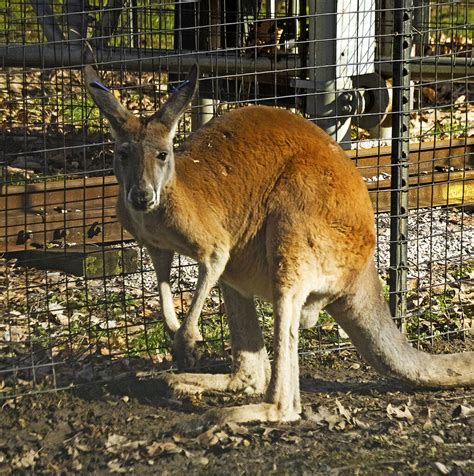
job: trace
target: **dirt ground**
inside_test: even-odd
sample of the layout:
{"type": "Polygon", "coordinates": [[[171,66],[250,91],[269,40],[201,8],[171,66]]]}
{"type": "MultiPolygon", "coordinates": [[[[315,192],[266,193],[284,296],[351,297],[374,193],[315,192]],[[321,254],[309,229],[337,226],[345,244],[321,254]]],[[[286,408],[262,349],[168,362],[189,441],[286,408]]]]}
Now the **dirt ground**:
{"type": "MultiPolygon", "coordinates": [[[[365,365],[354,352],[344,351],[325,360],[304,358],[301,362],[301,381],[304,412],[301,422],[292,424],[229,425],[183,433],[182,426],[209,408],[248,402],[248,397],[225,395],[176,400],[168,397],[162,387],[152,378],[128,378],[108,385],[81,387],[67,391],[41,394],[3,402],[0,432],[0,473],[5,474],[107,474],[111,473],[162,474],[266,474],[439,474],[474,475],[474,389],[462,388],[451,390],[414,391],[380,378],[365,365]]],[[[470,339],[437,345],[436,352],[474,350],[474,341],[470,339]]]]}

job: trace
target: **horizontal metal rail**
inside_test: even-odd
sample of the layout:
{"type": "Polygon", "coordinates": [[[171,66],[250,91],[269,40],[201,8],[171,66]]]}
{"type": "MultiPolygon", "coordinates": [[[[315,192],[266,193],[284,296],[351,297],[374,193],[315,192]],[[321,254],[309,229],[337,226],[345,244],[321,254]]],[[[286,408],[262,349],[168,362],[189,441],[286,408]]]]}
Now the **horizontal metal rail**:
{"type": "MultiPolygon", "coordinates": [[[[96,51],[97,60],[105,70],[120,70],[126,62],[128,70],[155,71],[159,68],[173,73],[188,70],[193,64],[198,63],[203,73],[217,75],[267,73],[271,78],[277,72],[286,72],[292,76],[302,77],[308,68],[303,66],[298,55],[292,54],[281,54],[269,57],[244,57],[239,49],[223,52],[201,52],[126,48],[109,48],[96,51]]],[[[36,44],[13,44],[0,46],[0,64],[4,67],[54,68],[83,68],[82,50],[77,47],[72,47],[59,43],[54,45],[36,44]]],[[[432,57],[414,58],[410,60],[410,66],[412,79],[452,79],[457,78],[474,81],[474,56],[466,58],[450,55],[445,57],[432,57]]],[[[383,58],[375,63],[376,70],[385,77],[392,77],[392,59],[383,58]]]]}

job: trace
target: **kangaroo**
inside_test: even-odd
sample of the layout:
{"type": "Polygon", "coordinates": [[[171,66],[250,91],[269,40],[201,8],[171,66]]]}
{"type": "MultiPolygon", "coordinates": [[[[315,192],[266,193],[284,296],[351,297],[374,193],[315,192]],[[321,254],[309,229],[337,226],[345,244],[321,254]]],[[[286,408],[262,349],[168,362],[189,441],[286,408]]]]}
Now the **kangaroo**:
{"type": "Polygon", "coordinates": [[[177,335],[175,349],[182,345],[192,354],[195,341],[199,338],[197,322],[204,301],[211,287],[220,281],[229,322],[233,365],[230,375],[214,375],[191,373],[173,374],[166,377],[168,385],[178,393],[233,391],[264,394],[264,401],[256,404],[211,410],[203,418],[212,422],[295,421],[301,416],[298,360],[298,331],[300,326],[313,325],[320,310],[326,309],[344,329],[362,356],[382,374],[419,386],[449,387],[474,384],[474,352],[443,355],[432,355],[414,349],[393,322],[374,263],[375,232],[373,210],[367,189],[358,171],[336,142],[312,122],[282,109],[259,106],[243,107],[216,118],[193,134],[174,152],[173,140],[178,123],[196,92],[198,73],[197,66],[192,68],[183,86],[171,95],[163,107],[146,120],[135,117],[102,85],[92,66],[85,66],[85,79],[92,98],[110,123],[115,139],[114,169],[119,183],[118,216],[123,224],[150,253],[156,268],[162,305],[168,328],[177,335]],[[173,310],[169,285],[169,269],[173,251],[189,256],[200,264],[197,288],[188,314],[180,328],[173,310]],[[274,316],[273,361],[270,367],[254,305],[255,295],[273,303],[274,316]]]}

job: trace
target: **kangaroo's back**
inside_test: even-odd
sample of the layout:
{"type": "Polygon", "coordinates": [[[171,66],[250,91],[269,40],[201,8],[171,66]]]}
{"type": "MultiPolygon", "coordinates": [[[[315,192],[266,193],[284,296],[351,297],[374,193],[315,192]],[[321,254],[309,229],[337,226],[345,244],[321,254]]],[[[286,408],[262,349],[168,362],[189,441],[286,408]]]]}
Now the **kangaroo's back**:
{"type": "MultiPolygon", "coordinates": [[[[204,175],[227,182],[241,178],[243,183],[254,188],[264,187],[268,184],[296,159],[301,166],[307,165],[311,167],[324,168],[337,166],[347,169],[349,161],[338,145],[318,127],[309,121],[286,110],[263,106],[251,106],[232,110],[214,119],[194,133],[176,150],[176,169],[193,182],[201,181],[204,175]]],[[[346,170],[340,170],[343,175],[346,170]]]]}
{"type": "Polygon", "coordinates": [[[260,226],[271,212],[280,210],[291,216],[302,225],[312,226],[324,223],[328,225],[325,229],[330,235],[360,233],[373,242],[373,213],[366,187],[355,167],[338,144],[317,126],[309,121],[286,110],[262,106],[254,106],[233,110],[215,119],[189,137],[176,152],[176,162],[177,176],[186,181],[186,187],[195,192],[195,196],[203,196],[211,207],[222,212],[222,219],[229,217],[228,225],[234,233],[247,223],[246,217],[252,216],[251,227],[260,226]]]}

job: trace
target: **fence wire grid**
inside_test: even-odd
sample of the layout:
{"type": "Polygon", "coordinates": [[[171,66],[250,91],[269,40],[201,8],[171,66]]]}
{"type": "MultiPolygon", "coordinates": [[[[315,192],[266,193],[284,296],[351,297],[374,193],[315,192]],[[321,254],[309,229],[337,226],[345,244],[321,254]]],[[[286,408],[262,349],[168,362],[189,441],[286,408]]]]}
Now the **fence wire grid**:
{"type": "MultiPolygon", "coordinates": [[[[179,127],[178,143],[213,117],[233,108],[257,103],[286,108],[319,124],[345,148],[365,180],[374,206],[378,240],[375,258],[395,317],[416,345],[429,348],[435,339],[467,339],[473,327],[474,271],[473,247],[474,161],[474,5],[473,1],[376,0],[205,0],[195,1],[103,0],[0,0],[0,108],[1,112],[0,213],[0,395],[5,398],[103,380],[149,368],[172,369],[171,340],[163,328],[154,270],[149,257],[118,224],[115,209],[117,187],[112,168],[112,140],[108,126],[84,89],[82,65],[84,39],[93,47],[104,82],[129,110],[145,117],[161,106],[172,87],[180,83],[193,63],[200,64],[199,94],[179,127]]],[[[228,362],[228,327],[218,286],[210,294],[201,318],[204,363],[228,362]]],[[[300,348],[303,355],[315,358],[350,347],[350,342],[328,314],[322,313],[316,328],[301,331],[300,348]]],[[[179,317],[186,315],[197,280],[197,267],[186,257],[176,256],[172,271],[174,301],[179,317]]],[[[267,303],[259,302],[258,309],[266,337],[271,341],[272,309],[267,303]]]]}

